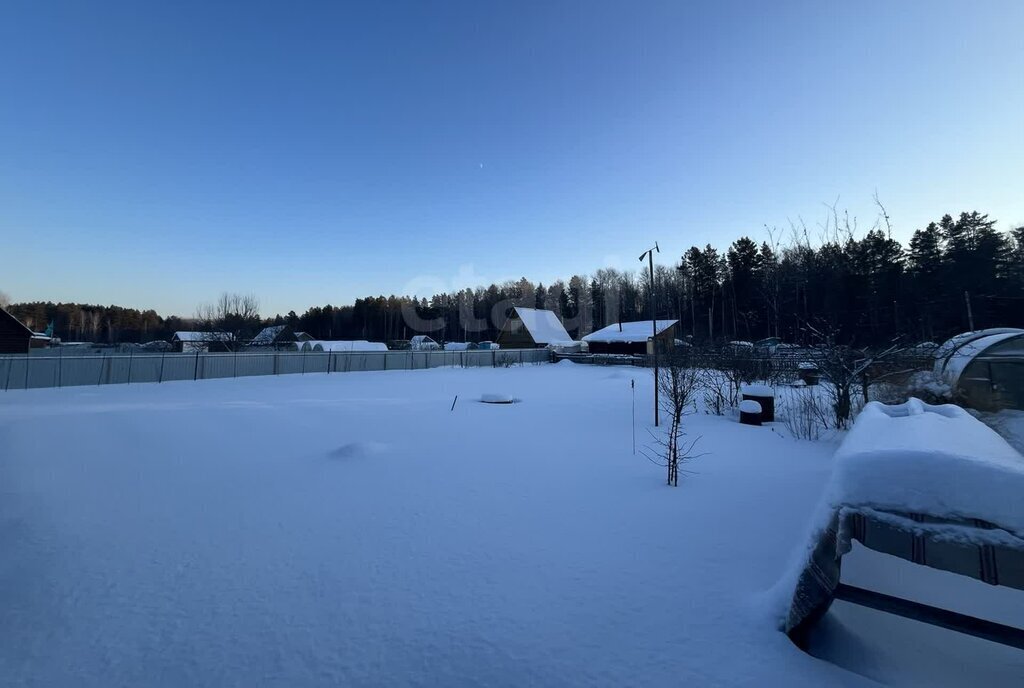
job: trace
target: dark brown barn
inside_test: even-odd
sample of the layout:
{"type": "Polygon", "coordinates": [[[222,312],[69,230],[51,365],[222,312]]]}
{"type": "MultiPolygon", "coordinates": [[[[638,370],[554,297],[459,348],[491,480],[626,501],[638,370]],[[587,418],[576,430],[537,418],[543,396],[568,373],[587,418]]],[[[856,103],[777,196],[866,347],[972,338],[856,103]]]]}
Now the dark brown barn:
{"type": "Polygon", "coordinates": [[[4,309],[0,308],[0,354],[27,353],[30,348],[34,332],[4,309]]]}
{"type": "MultiPolygon", "coordinates": [[[[636,355],[653,354],[651,343],[654,327],[652,321],[648,320],[613,324],[583,337],[583,341],[587,342],[591,354],[631,354],[636,355]]],[[[672,349],[674,345],[677,320],[657,320],[657,339],[659,352],[666,352],[672,349]]]]}

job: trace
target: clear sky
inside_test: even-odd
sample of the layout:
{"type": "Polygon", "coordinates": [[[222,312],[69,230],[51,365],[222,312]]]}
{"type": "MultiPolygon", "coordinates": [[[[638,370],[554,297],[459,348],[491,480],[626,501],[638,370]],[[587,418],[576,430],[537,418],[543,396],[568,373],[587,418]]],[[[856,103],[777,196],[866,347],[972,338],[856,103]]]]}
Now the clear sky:
{"type": "Polygon", "coordinates": [[[869,225],[876,216],[871,197],[877,189],[901,238],[944,213],[978,208],[1000,220],[1002,228],[1024,223],[1024,2],[663,2],[225,2],[5,1],[0,8],[0,288],[14,299],[115,303],[186,315],[224,290],[256,293],[267,316],[372,294],[428,292],[523,276],[544,282],[605,266],[635,268],[638,255],[657,239],[669,264],[692,244],[723,247],[742,234],[764,239],[766,227],[802,217],[813,227],[835,199],[869,225]]]}

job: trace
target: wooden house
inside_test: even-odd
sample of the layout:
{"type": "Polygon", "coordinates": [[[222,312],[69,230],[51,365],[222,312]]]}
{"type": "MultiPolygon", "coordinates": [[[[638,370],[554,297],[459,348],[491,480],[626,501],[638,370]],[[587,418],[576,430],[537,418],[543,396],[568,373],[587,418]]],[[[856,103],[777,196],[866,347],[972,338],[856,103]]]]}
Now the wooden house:
{"type": "Polygon", "coordinates": [[[539,348],[554,344],[565,344],[573,341],[556,314],[552,311],[516,306],[511,312],[499,332],[496,342],[502,349],[529,348],[539,348]]]}

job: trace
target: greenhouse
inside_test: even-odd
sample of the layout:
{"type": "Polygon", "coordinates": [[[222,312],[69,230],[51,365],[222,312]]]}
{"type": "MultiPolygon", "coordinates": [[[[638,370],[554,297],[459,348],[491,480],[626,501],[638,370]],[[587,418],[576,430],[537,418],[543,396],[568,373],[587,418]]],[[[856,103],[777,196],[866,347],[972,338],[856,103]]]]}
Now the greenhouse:
{"type": "Polygon", "coordinates": [[[936,351],[935,372],[950,385],[958,401],[965,406],[982,410],[1019,409],[1024,410],[1024,329],[1008,328],[996,328],[961,334],[948,340],[936,351]]]}

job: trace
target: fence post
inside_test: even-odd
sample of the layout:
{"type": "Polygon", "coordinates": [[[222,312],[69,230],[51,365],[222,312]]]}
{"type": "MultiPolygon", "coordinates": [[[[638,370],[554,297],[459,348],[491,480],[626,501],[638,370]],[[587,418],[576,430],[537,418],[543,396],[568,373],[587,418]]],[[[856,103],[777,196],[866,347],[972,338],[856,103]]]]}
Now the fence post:
{"type": "Polygon", "coordinates": [[[5,385],[5,392],[9,390],[10,377],[11,371],[13,367],[13,358],[6,358],[7,366],[7,371],[5,385]]]}
{"type": "Polygon", "coordinates": [[[237,348],[233,353],[233,377],[237,379],[237,348]]]}
{"type": "Polygon", "coordinates": [[[166,352],[162,352],[161,357],[160,371],[159,374],[158,383],[162,383],[162,377],[163,379],[165,360],[166,352]]]}
{"type": "Polygon", "coordinates": [[[194,372],[194,380],[195,382],[198,378],[199,354],[200,353],[197,348],[196,353],[194,372]]]}
{"type": "Polygon", "coordinates": [[[25,362],[25,380],[24,389],[26,390],[30,387],[28,386],[29,378],[29,373],[31,358],[30,350],[26,353],[25,362]]]}
{"type": "Polygon", "coordinates": [[[58,372],[58,388],[62,388],[62,374],[63,352],[63,347],[61,347],[59,355],[58,372]]]}
{"type": "Polygon", "coordinates": [[[301,374],[305,374],[306,362],[306,353],[308,353],[304,351],[302,357],[302,365],[301,374]]]}
{"type": "Polygon", "coordinates": [[[497,366],[496,365],[496,350],[492,350],[492,368],[497,366]]]}

